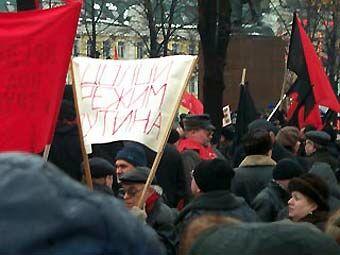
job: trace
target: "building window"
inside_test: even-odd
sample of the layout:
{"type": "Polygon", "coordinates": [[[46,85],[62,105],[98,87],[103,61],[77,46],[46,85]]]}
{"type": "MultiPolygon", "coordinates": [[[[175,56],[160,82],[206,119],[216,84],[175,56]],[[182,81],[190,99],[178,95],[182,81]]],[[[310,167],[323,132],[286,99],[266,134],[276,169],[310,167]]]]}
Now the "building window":
{"type": "Polygon", "coordinates": [[[189,43],[188,50],[188,54],[193,55],[197,54],[196,53],[196,49],[195,44],[191,43],[190,45],[189,43]]]}
{"type": "Polygon", "coordinates": [[[111,43],[110,39],[106,39],[108,40],[103,41],[103,58],[106,59],[111,59],[112,57],[112,50],[111,43]]]}
{"type": "Polygon", "coordinates": [[[144,54],[144,49],[143,45],[144,46],[143,42],[138,42],[136,46],[136,58],[138,59],[142,59],[144,55],[143,52],[144,54]]]}
{"type": "Polygon", "coordinates": [[[124,42],[118,42],[118,54],[119,58],[124,58],[125,44],[124,42]]]}
{"type": "Polygon", "coordinates": [[[178,54],[179,54],[179,44],[177,43],[173,43],[172,46],[172,54],[175,54],[173,55],[178,54]]]}

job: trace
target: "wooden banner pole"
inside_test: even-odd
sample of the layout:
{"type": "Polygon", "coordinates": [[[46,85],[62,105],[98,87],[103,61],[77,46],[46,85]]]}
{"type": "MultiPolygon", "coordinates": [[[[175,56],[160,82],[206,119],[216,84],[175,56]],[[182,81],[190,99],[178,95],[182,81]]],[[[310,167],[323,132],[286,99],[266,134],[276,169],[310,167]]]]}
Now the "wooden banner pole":
{"type": "Polygon", "coordinates": [[[151,184],[151,183],[154,178],[160,161],[163,155],[165,146],[167,141],[170,134],[171,128],[177,112],[180,106],[181,100],[182,102],[182,97],[184,93],[190,78],[197,62],[197,57],[192,63],[190,69],[189,68],[189,73],[185,81],[185,84],[182,88],[180,95],[181,95],[178,99],[175,106],[173,111],[171,113],[170,120],[166,128],[166,135],[163,136],[161,141],[159,150],[158,150],[154,161],[149,175],[147,180],[144,186],[141,197],[140,198],[137,206],[142,209],[146,199],[146,193],[151,184]]]}
{"type": "Polygon", "coordinates": [[[241,81],[241,85],[245,85],[246,70],[246,68],[243,68],[241,81]]]}
{"type": "Polygon", "coordinates": [[[80,117],[79,106],[76,89],[75,79],[73,65],[72,59],[71,58],[70,65],[70,71],[72,87],[73,92],[74,104],[76,112],[76,118],[78,129],[78,130],[80,145],[82,153],[83,160],[84,172],[86,183],[90,190],[93,190],[92,178],[91,175],[89,163],[88,156],[86,152],[85,145],[83,137],[83,133],[81,123],[80,117]]]}
{"type": "Polygon", "coordinates": [[[48,161],[49,154],[51,146],[51,144],[47,144],[44,149],[43,155],[43,159],[46,161],[48,161]]]}

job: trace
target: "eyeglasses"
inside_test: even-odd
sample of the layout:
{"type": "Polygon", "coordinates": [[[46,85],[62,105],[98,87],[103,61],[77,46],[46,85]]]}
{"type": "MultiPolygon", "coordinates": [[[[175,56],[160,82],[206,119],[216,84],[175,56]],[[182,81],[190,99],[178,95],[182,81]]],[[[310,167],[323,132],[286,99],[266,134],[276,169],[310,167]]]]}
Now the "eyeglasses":
{"type": "Polygon", "coordinates": [[[132,188],[123,189],[124,194],[126,194],[130,197],[135,197],[138,193],[142,191],[142,189],[138,189],[131,187],[132,188]]]}

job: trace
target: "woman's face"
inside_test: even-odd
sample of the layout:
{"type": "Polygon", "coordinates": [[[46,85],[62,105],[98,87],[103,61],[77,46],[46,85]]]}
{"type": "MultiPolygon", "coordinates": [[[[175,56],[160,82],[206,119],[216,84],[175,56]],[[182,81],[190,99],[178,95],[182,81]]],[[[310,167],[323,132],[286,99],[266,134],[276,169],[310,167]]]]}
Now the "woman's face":
{"type": "Polygon", "coordinates": [[[298,221],[306,216],[310,213],[317,209],[317,204],[301,193],[297,191],[293,191],[291,194],[292,196],[288,203],[289,217],[294,221],[298,221]]]}

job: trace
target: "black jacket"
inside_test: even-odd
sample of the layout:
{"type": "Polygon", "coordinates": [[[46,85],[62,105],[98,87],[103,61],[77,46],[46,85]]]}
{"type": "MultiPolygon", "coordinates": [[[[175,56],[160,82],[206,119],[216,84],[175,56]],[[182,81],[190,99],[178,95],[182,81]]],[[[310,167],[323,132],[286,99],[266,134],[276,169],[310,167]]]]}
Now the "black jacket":
{"type": "Polygon", "coordinates": [[[55,132],[54,137],[49,155],[49,161],[53,163],[70,176],[74,179],[80,181],[82,176],[81,167],[82,158],[79,140],[77,125],[62,125],[57,127],[55,132]]]}
{"type": "Polygon", "coordinates": [[[288,201],[290,198],[290,194],[281,187],[275,182],[271,181],[265,189],[264,189],[256,196],[251,205],[256,212],[259,217],[262,221],[269,222],[275,221],[278,213],[280,211],[286,206],[288,201]]]}
{"type": "Polygon", "coordinates": [[[257,221],[257,217],[256,212],[252,210],[242,198],[236,196],[230,192],[222,190],[203,193],[190,202],[180,213],[175,223],[179,230],[182,231],[184,227],[184,225],[194,218],[199,216],[208,214],[228,216],[233,217],[242,221],[248,222],[252,222],[257,221]]]}
{"type": "Polygon", "coordinates": [[[232,181],[231,187],[231,191],[237,195],[243,197],[249,205],[250,205],[259,192],[265,188],[272,178],[272,169],[276,163],[272,159],[267,156],[261,155],[250,155],[245,158],[241,163],[239,167],[235,169],[235,175],[232,181]]]}

